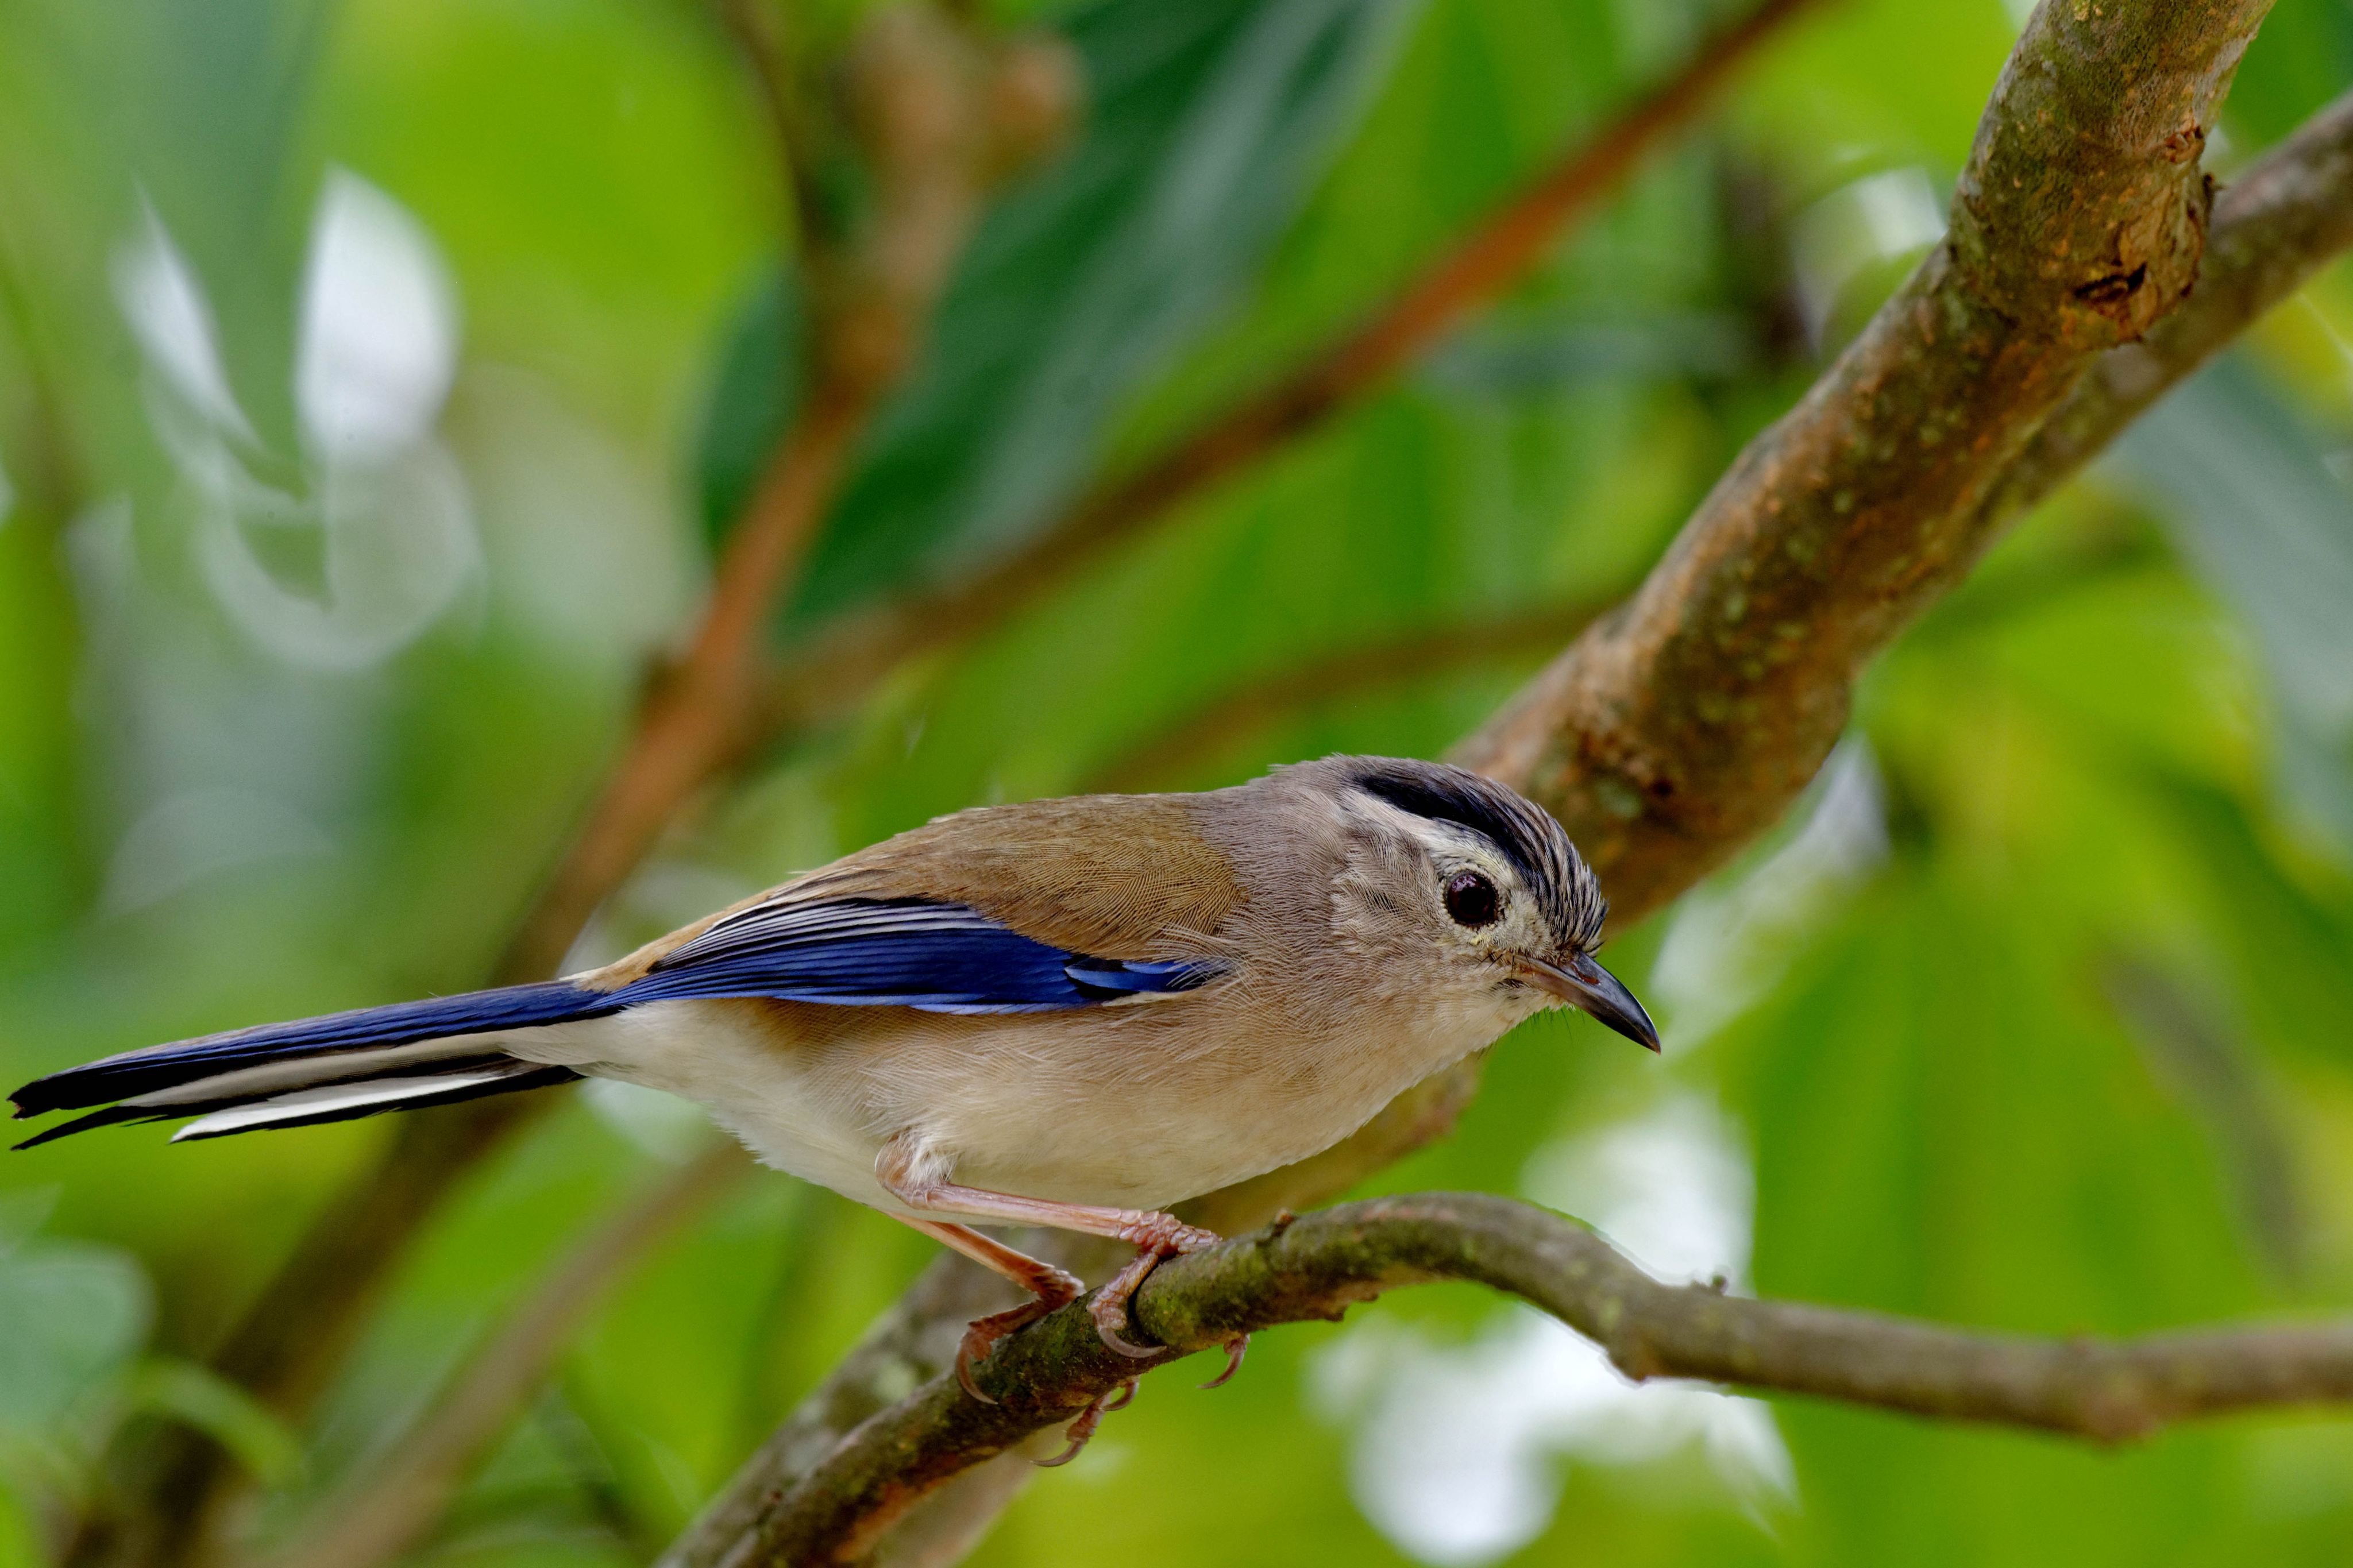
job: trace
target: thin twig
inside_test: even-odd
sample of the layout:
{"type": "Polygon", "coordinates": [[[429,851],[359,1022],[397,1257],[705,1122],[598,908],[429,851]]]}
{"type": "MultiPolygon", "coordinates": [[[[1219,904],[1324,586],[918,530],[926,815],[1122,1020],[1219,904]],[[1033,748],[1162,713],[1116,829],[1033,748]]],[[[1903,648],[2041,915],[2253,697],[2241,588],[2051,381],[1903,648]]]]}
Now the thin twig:
{"type": "Polygon", "coordinates": [[[1083,1303],[1073,1304],[1005,1342],[978,1375],[996,1404],[976,1402],[944,1375],[863,1423],[776,1503],[727,1568],[862,1562],[899,1518],[950,1479],[1070,1418],[1137,1373],[1280,1324],[1338,1319],[1348,1307],[1407,1285],[1472,1280],[1530,1302],[1599,1345],[1629,1378],[1683,1378],[1820,1398],[1925,1416],[2014,1426],[2108,1443],[2142,1437],[2175,1422],[2242,1410],[2353,1403],[2353,1321],[2192,1330],[2121,1340],[1974,1332],[1875,1313],[1731,1297],[1709,1287],[1661,1285],[1585,1226],[1529,1205],[1485,1194],[1441,1193],[1378,1199],[1323,1211],[1162,1265],[1134,1299],[1135,1320],[1166,1352],[1145,1363],[1106,1350],[1083,1303]]]}
{"type": "Polygon", "coordinates": [[[1356,326],[1272,385],[1242,399],[1163,452],[1082,493],[1026,543],[963,580],[846,617],[779,670],[771,700],[770,723],[789,724],[852,706],[904,660],[1002,624],[1119,542],[1137,534],[1223,479],[1309,434],[1384,386],[1398,369],[1529,271],[1567,231],[1593,212],[1648,156],[1694,121],[1743,66],[1815,0],[1766,0],[1739,22],[1711,39],[1681,69],[1570,149],[1356,326]]]}
{"type": "Polygon", "coordinates": [[[485,1451],[502,1435],[604,1297],[652,1251],[753,1168],[743,1150],[732,1141],[715,1143],[593,1227],[448,1377],[427,1409],[389,1450],[360,1462],[352,1486],[320,1508],[318,1522],[269,1561],[270,1568],[371,1568],[392,1561],[426,1536],[485,1451]]]}
{"type": "MultiPolygon", "coordinates": [[[[759,661],[770,609],[796,573],[875,406],[911,364],[924,322],[987,184],[1014,173],[988,90],[993,72],[1024,67],[1018,45],[992,50],[913,9],[882,11],[860,34],[845,68],[845,100],[856,122],[844,132],[873,163],[877,195],[871,224],[853,237],[801,235],[811,320],[808,389],[728,541],[709,596],[682,653],[650,684],[631,732],[561,861],[530,909],[496,971],[501,983],[552,974],[600,903],[621,885],[683,807],[732,761],[756,718],[759,661]]],[[[384,1154],[331,1201],[227,1340],[214,1366],[281,1415],[307,1411],[339,1367],[404,1247],[460,1179],[547,1104],[538,1096],[494,1100],[409,1117],[384,1154]]],[[[70,1561],[161,1568],[205,1562],[217,1551],[227,1507],[243,1482],[224,1448],[201,1434],[174,1426],[146,1436],[122,1468],[132,1479],[113,1503],[83,1521],[70,1561]]],[[[789,86],[784,68],[759,61],[762,81],[789,86]]],[[[797,149],[781,147],[789,175],[797,149]]]]}
{"type": "Polygon", "coordinates": [[[1086,782],[1088,790],[1117,792],[1162,786],[1234,740],[1283,718],[1332,702],[1408,681],[1419,681],[1515,658],[1534,659],[1556,649],[1599,613],[1593,604],[1543,607],[1408,633],[1392,640],[1348,648],[1284,668],[1217,696],[1148,740],[1098,768],[1086,782]]]}
{"type": "Polygon", "coordinates": [[[734,755],[753,711],[757,658],[769,608],[804,552],[839,486],[854,437],[871,415],[879,388],[839,384],[818,390],[774,457],[739,525],[731,533],[703,618],[685,655],[656,682],[630,738],[566,855],[539,898],[501,966],[501,979],[515,981],[551,974],[597,907],[652,847],[676,812],[734,755]]]}

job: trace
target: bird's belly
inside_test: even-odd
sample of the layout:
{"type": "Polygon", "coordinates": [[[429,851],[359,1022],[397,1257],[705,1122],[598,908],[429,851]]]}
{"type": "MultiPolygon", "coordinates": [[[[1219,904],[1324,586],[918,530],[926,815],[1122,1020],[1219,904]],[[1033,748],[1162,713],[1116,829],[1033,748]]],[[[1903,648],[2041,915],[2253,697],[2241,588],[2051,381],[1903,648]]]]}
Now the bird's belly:
{"type": "Polygon", "coordinates": [[[872,1011],[684,1001],[652,1005],[594,1023],[555,1052],[531,1054],[697,1100],[768,1164],[892,1214],[911,1213],[875,1179],[875,1158],[888,1140],[909,1137],[957,1184],[1064,1202],[1156,1209],[1319,1152],[1355,1131],[1407,1087],[1493,1038],[1474,1026],[1367,1038],[1360,1026],[1348,1041],[1270,1047],[1261,1033],[1188,1026],[1182,1017],[1060,1014],[971,1018],[899,1013],[887,1024],[872,1011]]]}
{"type": "Polygon", "coordinates": [[[510,1037],[504,1046],[514,1055],[671,1093],[702,1104],[721,1127],[736,1137],[765,1164],[893,1214],[910,1213],[875,1179],[875,1158],[889,1132],[877,1131],[854,1092],[823,1059],[780,1041],[757,1011],[733,1002],[669,1001],[645,1005],[611,1016],[510,1037]]]}
{"type": "Polygon", "coordinates": [[[1270,1039],[1264,1027],[1221,1029],[1214,1017],[1183,1028],[1172,1007],[1166,1037],[1151,1037],[1161,1017],[1140,1015],[1130,1039],[1092,1032],[1072,1016],[1043,1019],[1034,1032],[1007,1032],[1001,1058],[977,1059],[951,1092],[935,1096],[923,1131],[953,1162],[954,1180],[964,1184],[1073,1203],[1158,1209],[1320,1152],[1356,1131],[1408,1087],[1492,1040],[1496,1029],[1370,1028],[1361,1014],[1346,1039],[1270,1039]]]}
{"type": "Polygon", "coordinates": [[[1171,1075],[1145,1095],[1082,1101],[1050,1083],[1033,1095],[991,1085],[946,1110],[927,1131],[952,1158],[955,1180],[964,1184],[1072,1203],[1158,1209],[1308,1156],[1346,1137],[1395,1096],[1388,1086],[1306,1093],[1276,1075],[1171,1075]]]}

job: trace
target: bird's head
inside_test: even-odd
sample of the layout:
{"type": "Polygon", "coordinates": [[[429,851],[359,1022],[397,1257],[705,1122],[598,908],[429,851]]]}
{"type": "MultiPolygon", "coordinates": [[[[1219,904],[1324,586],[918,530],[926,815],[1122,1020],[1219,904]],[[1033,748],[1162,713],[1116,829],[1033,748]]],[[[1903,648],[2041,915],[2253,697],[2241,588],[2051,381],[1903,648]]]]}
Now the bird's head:
{"type": "Polygon", "coordinates": [[[1550,1005],[1570,1005],[1655,1052],[1658,1032],[1636,997],[1593,958],[1608,910],[1597,880],[1558,823],[1540,806],[1491,779],[1451,765],[1400,759],[1343,757],[1319,763],[1366,850],[1340,889],[1354,921],[1410,941],[1412,952],[1429,955],[1452,988],[1489,994],[1506,1014],[1521,1016],[1550,1005]]]}

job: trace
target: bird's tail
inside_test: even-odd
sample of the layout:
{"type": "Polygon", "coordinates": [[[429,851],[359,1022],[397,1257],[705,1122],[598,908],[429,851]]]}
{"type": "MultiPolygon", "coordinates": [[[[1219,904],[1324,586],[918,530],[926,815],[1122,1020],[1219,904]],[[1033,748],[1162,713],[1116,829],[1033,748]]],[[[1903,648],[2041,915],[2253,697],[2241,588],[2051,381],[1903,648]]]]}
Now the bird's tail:
{"type": "Polygon", "coordinates": [[[607,1016],[623,1005],[607,994],[562,980],[396,1004],[237,1030],[123,1053],[41,1078],[12,1095],[18,1119],[60,1110],[106,1107],[44,1130],[16,1147],[26,1148],[80,1131],[115,1123],[195,1117],[173,1141],[209,1138],[257,1129],[334,1121],[555,1084],[578,1077],[568,1068],[523,1061],[499,1047],[501,1032],[607,1016]]]}

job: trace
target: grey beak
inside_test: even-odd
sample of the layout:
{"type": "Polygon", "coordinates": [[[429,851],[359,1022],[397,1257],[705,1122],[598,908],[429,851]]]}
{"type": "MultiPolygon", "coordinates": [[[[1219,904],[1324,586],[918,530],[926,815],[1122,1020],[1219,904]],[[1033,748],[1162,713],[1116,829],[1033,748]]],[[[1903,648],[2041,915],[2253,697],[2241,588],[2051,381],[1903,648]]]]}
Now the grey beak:
{"type": "Polygon", "coordinates": [[[1563,966],[1526,957],[1519,960],[1525,973],[1534,984],[1590,1015],[1603,1025],[1656,1053],[1662,1048],[1657,1030],[1643,1007],[1623,984],[1588,956],[1578,952],[1563,966]]]}

